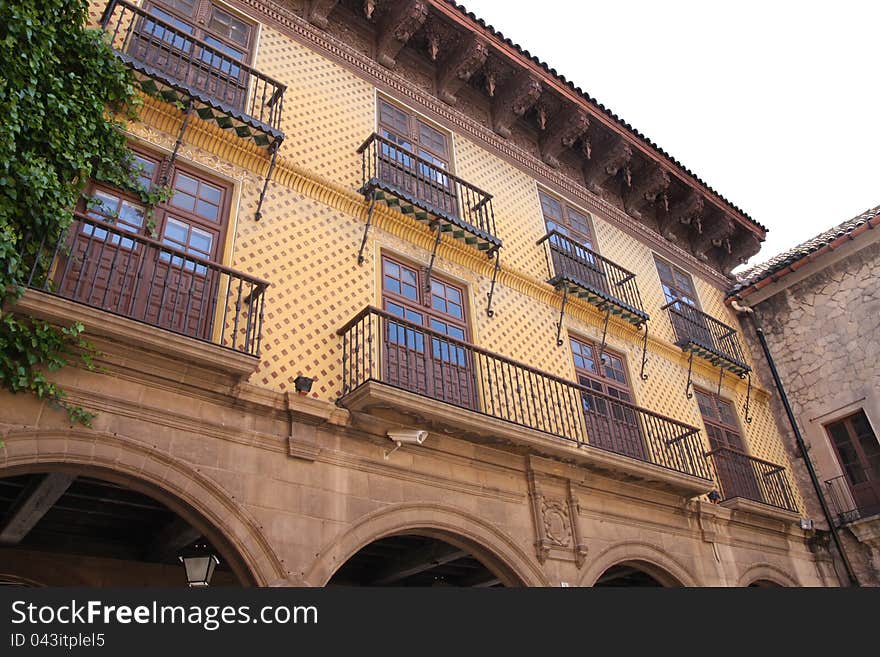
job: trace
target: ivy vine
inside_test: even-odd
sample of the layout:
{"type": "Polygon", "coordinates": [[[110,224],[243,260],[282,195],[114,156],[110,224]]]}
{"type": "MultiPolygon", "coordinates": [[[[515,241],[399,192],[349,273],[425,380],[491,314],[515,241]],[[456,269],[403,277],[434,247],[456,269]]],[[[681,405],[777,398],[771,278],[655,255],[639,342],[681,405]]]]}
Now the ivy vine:
{"type": "MultiPolygon", "coordinates": [[[[136,83],[130,70],[115,56],[100,30],[88,29],[88,0],[0,0],[0,117],[0,254],[0,386],[13,393],[28,392],[66,408],[71,422],[89,425],[95,414],[66,400],[67,394],[46,375],[74,362],[93,369],[95,349],[84,337],[82,323],[60,327],[15,312],[15,304],[23,293],[31,265],[36,261],[40,243],[55,244],[62,238],[73,220],[73,210],[90,176],[130,190],[134,182],[133,159],[124,134],[125,122],[135,117],[140,103],[136,83]]],[[[149,206],[167,197],[167,189],[142,190],[149,206]]]]}

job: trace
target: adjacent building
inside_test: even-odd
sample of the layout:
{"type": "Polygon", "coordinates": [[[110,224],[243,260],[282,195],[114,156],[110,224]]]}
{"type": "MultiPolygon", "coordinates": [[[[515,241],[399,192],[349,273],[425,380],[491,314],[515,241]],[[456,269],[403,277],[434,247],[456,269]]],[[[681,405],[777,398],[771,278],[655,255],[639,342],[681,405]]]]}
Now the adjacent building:
{"type": "Polygon", "coordinates": [[[92,18],[140,80],[146,102],[128,132],[144,186],[170,186],[171,198],[149,209],[130,194],[95,181],[65,242],[46,246],[16,311],[62,323],[81,320],[100,351],[101,372],[67,367],[56,375],[74,401],[99,413],[92,428],[70,426],[64,413],[32,397],[0,395],[0,573],[6,581],[28,584],[128,585],[185,583],[179,551],[200,548],[220,558],[211,584],[272,585],[665,586],[839,585],[828,553],[815,547],[802,482],[794,478],[765,377],[755,374],[755,351],[740,338],[740,319],[725,301],[733,268],[757,252],[766,230],[661,148],[532,55],[456,4],[439,0],[148,0],[94,2],[92,18]]]}
{"type": "MultiPolygon", "coordinates": [[[[863,585],[880,585],[880,444],[877,429],[880,424],[880,327],[880,230],[880,207],[876,207],[834,227],[800,245],[744,272],[731,294],[740,305],[750,309],[762,329],[817,477],[818,490],[812,485],[790,425],[781,423],[796,474],[810,515],[820,521],[824,532],[830,529],[816,495],[823,496],[854,576],[863,585]]],[[[777,417],[785,418],[783,407],[774,400],[777,417]]],[[[755,336],[748,328],[745,333],[750,343],[755,336]]]]}

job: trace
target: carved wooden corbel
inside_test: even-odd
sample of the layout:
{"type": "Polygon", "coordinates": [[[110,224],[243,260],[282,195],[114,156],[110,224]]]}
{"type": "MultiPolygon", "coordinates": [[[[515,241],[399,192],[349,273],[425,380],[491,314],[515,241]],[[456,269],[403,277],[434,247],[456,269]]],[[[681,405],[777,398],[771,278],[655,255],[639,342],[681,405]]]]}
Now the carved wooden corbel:
{"type": "Polygon", "coordinates": [[[338,0],[309,0],[306,16],[308,21],[313,24],[323,29],[327,28],[328,22],[328,16],[338,3],[338,0]]]}
{"type": "Polygon", "coordinates": [[[453,104],[457,102],[456,94],[463,84],[467,83],[471,78],[485,63],[489,53],[488,45],[482,40],[472,36],[469,41],[463,47],[455,49],[448,55],[438,68],[437,85],[438,96],[446,103],[453,104]]]}
{"type": "Polygon", "coordinates": [[[637,175],[630,189],[624,196],[624,203],[627,212],[639,218],[643,210],[648,206],[659,202],[663,203],[662,210],[666,211],[666,193],[671,181],[669,174],[664,169],[650,162],[637,175]]]}
{"type": "Polygon", "coordinates": [[[628,142],[614,135],[610,143],[600,150],[594,147],[592,151],[592,156],[585,167],[584,172],[585,182],[588,188],[595,192],[599,191],[603,184],[608,180],[616,176],[623,170],[627,169],[632,157],[632,149],[628,142]]]}
{"type": "Polygon", "coordinates": [[[667,212],[658,212],[657,216],[658,228],[662,236],[671,241],[677,241],[682,226],[691,226],[699,233],[701,229],[701,218],[705,204],[703,196],[691,189],[685,197],[669,207],[667,212]]]}
{"type": "Polygon", "coordinates": [[[727,274],[732,269],[746,262],[760,250],[761,241],[758,235],[750,231],[742,233],[736,234],[726,239],[728,248],[722,250],[719,255],[718,262],[719,266],[723,273],[727,274]]]}
{"type": "Polygon", "coordinates": [[[564,150],[572,147],[582,135],[586,133],[590,126],[589,114],[577,108],[567,108],[562,110],[553,117],[546,132],[540,140],[540,147],[542,158],[546,163],[555,168],[560,167],[559,156],[564,150]]]}
{"type": "Polygon", "coordinates": [[[364,14],[367,20],[371,20],[376,8],[376,0],[365,0],[363,4],[363,8],[364,14]]]}
{"type": "Polygon", "coordinates": [[[702,232],[692,237],[691,248],[693,255],[704,261],[708,261],[708,253],[713,246],[713,243],[732,236],[735,230],[735,225],[732,219],[727,215],[716,212],[709,215],[704,215],[701,220],[702,232]]]}
{"type": "Polygon", "coordinates": [[[512,126],[516,120],[524,115],[538,100],[542,91],[540,80],[528,71],[524,71],[512,79],[498,94],[493,104],[493,125],[495,132],[505,138],[509,138],[512,126]]]}
{"type": "Polygon", "coordinates": [[[395,67],[397,55],[415,33],[421,28],[428,16],[428,6],[426,0],[405,0],[390,11],[380,27],[379,32],[376,55],[377,61],[384,66],[391,68],[395,67]]]}

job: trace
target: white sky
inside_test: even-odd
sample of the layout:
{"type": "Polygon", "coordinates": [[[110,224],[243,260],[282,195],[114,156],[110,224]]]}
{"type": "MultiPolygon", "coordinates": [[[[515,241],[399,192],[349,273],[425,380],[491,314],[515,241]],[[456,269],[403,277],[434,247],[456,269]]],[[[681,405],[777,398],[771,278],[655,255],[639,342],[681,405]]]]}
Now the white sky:
{"type": "Polygon", "coordinates": [[[749,264],[760,262],[880,203],[880,86],[878,82],[880,3],[875,0],[825,2],[777,0],[722,2],[718,0],[614,0],[578,2],[555,0],[459,0],[466,8],[556,70],[660,146],[726,198],[770,230],[760,252],[749,264]]]}

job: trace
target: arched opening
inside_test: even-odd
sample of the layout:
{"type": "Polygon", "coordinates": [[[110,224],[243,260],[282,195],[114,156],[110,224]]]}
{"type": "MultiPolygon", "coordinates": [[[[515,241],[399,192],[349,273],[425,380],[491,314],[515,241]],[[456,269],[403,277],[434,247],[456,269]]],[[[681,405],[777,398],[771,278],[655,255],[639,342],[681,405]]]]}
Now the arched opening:
{"type": "Polygon", "coordinates": [[[677,587],[681,586],[680,582],[658,567],[643,561],[631,561],[616,564],[604,571],[592,586],[599,587],[677,587]]]}
{"type": "Polygon", "coordinates": [[[749,584],[748,583],[748,587],[767,588],[779,588],[783,586],[776,582],[766,579],[758,579],[749,584]]]}
{"type": "Polygon", "coordinates": [[[326,586],[393,586],[416,587],[439,586],[462,587],[499,587],[520,585],[515,576],[483,550],[458,537],[431,535],[427,533],[398,534],[378,539],[364,546],[349,558],[333,575],[326,586]]]}
{"type": "Polygon", "coordinates": [[[210,527],[195,510],[148,484],[95,468],[76,468],[32,471],[0,477],[0,581],[21,585],[78,586],[187,586],[186,573],[177,555],[195,545],[203,545],[220,559],[209,584],[213,586],[237,586],[250,584],[240,557],[216,528],[210,527]]]}

